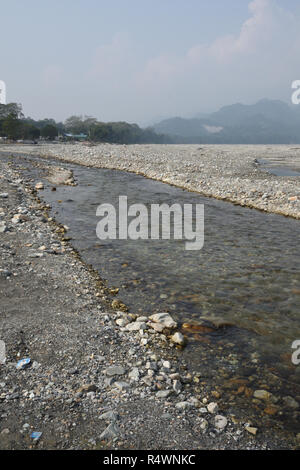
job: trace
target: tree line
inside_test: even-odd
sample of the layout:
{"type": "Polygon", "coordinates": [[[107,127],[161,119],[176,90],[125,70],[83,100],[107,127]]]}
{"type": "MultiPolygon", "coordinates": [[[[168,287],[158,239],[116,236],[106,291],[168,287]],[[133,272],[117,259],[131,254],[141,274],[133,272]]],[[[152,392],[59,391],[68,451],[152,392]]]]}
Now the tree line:
{"type": "Polygon", "coordinates": [[[147,143],[170,143],[170,138],[164,135],[158,134],[151,128],[142,129],[136,124],[130,124],[126,122],[100,122],[96,118],[89,116],[71,116],[63,122],[57,122],[53,119],[35,120],[29,117],[25,117],[22,111],[22,105],[15,103],[10,103],[6,105],[0,103],[0,137],[5,137],[11,140],[35,140],[42,138],[49,140],[53,140],[58,137],[61,140],[75,140],[81,138],[96,142],[102,142],[124,144],[147,143]]]}

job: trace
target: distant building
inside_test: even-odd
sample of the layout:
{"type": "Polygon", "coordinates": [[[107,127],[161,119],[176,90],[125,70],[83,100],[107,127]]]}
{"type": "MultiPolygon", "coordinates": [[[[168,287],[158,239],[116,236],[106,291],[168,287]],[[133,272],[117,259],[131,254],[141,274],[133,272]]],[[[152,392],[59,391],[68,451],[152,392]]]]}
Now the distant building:
{"type": "Polygon", "coordinates": [[[68,133],[70,134],[65,134],[63,135],[69,139],[80,140],[86,140],[88,136],[87,135],[82,133],[80,134],[74,135],[76,134],[72,134],[68,133]]]}

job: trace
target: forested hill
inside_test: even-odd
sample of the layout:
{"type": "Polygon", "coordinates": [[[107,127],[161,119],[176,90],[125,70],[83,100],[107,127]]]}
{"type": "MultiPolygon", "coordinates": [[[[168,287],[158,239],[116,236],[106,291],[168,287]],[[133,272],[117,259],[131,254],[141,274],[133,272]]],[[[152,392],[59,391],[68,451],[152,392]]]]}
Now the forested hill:
{"type": "Polygon", "coordinates": [[[156,132],[169,135],[176,143],[208,143],[241,144],[296,144],[300,143],[300,106],[290,106],[283,102],[276,100],[262,100],[253,105],[249,105],[237,104],[223,107],[217,112],[205,115],[201,114],[192,119],[186,119],[178,117],[164,120],[153,126],[156,132]]]}

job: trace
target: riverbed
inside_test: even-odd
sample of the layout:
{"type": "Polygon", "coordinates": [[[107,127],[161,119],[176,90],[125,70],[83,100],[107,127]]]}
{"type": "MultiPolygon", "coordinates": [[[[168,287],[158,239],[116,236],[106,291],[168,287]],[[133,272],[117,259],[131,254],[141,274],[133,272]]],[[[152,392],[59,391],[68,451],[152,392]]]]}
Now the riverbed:
{"type": "MultiPolygon", "coordinates": [[[[65,163],[64,167],[72,172],[77,186],[55,185],[47,180],[48,168],[58,163],[53,161],[27,157],[19,160],[18,167],[26,177],[33,178],[33,183],[43,181],[45,189],[39,192],[40,197],[51,205],[51,215],[59,222],[69,227],[68,235],[85,262],[92,265],[117,293],[116,297],[126,304],[130,311],[147,316],[156,312],[167,311],[181,324],[188,343],[182,354],[194,370],[199,371],[203,380],[212,381],[225,397],[245,399],[242,388],[248,381],[256,388],[269,388],[275,393],[300,398],[300,369],[292,363],[292,343],[300,337],[299,309],[300,305],[299,221],[273,214],[266,214],[259,211],[200,196],[191,192],[129,173],[115,170],[89,168],[65,163]],[[117,206],[119,195],[127,195],[129,204],[203,204],[205,213],[205,239],[203,248],[198,251],[186,251],[184,240],[98,240],[96,233],[97,222],[96,209],[100,204],[109,203],[117,206]],[[231,380],[239,380],[240,387],[233,392],[231,380]],[[234,395],[240,389],[241,398],[234,395]]],[[[288,421],[291,429],[298,429],[298,413],[293,410],[286,410],[279,415],[281,420],[288,421]]]]}

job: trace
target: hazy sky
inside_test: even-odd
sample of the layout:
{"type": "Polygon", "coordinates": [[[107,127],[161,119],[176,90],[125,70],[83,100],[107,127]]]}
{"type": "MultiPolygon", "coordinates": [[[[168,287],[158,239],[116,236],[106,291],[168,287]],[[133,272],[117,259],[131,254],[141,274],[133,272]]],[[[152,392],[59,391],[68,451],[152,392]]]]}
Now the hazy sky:
{"type": "Polygon", "coordinates": [[[25,114],[35,118],[52,117],[61,121],[72,114],[88,114],[103,120],[124,120],[144,124],[163,117],[178,116],[191,116],[200,112],[214,111],[220,106],[237,102],[252,103],[264,97],[290,100],[292,80],[300,79],[300,0],[69,0],[0,0],[0,80],[5,80],[7,87],[7,102],[22,102],[25,114]]]}

